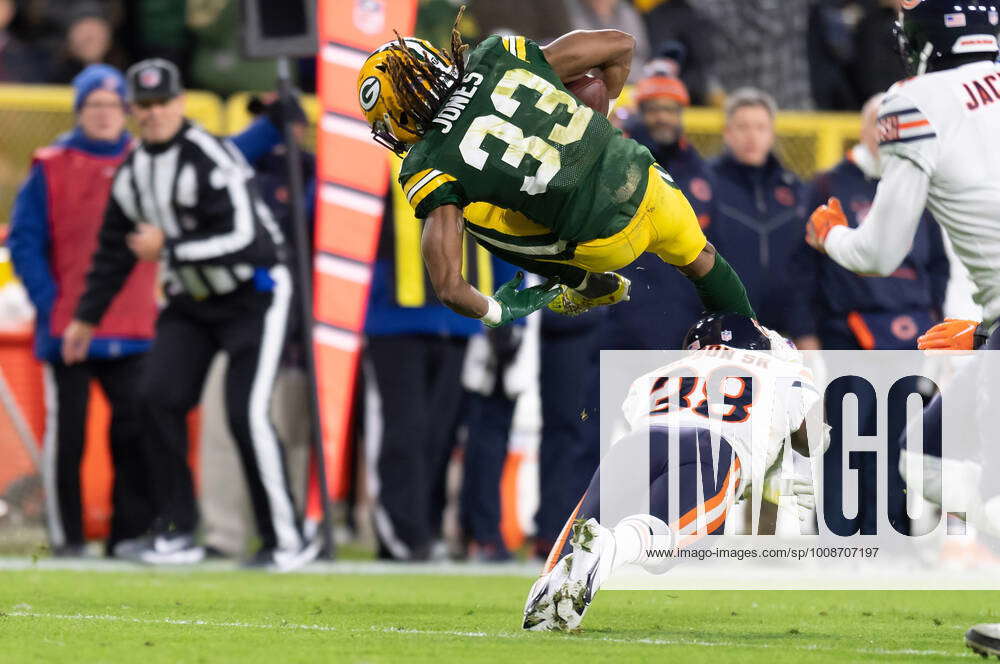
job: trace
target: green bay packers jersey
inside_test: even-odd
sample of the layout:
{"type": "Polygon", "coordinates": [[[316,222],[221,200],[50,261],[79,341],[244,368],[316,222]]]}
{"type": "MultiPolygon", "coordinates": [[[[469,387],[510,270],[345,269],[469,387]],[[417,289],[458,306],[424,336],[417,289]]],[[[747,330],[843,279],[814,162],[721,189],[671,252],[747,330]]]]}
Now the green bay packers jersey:
{"type": "Polygon", "coordinates": [[[403,162],[399,181],[418,218],[424,218],[434,209],[447,203],[463,207],[472,202],[483,202],[522,213],[563,240],[580,243],[610,236],[624,228],[635,214],[646,189],[649,166],[655,162],[648,150],[612,127],[609,121],[571,95],[547,62],[539,46],[525,38],[491,36],[470,54],[462,81],[438,112],[432,129],[410,149],[403,162]]]}

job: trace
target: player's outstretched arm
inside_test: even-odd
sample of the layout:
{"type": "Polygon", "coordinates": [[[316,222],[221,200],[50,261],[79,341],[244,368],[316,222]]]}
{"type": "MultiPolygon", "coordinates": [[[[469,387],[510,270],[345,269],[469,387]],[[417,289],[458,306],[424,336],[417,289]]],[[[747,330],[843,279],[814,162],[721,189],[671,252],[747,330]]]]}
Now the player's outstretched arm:
{"type": "Polygon", "coordinates": [[[587,31],[579,30],[565,34],[541,49],[548,63],[563,82],[570,82],[583,76],[593,69],[601,69],[601,76],[608,90],[609,98],[614,99],[619,96],[629,75],[635,44],[635,38],[629,34],[616,29],[587,31]]]}
{"type": "Polygon", "coordinates": [[[717,251],[711,243],[707,243],[692,263],[677,267],[679,271],[692,281],[706,311],[715,312],[737,313],[753,318],[757,318],[748,299],[745,287],[737,273],[717,251]]]}
{"type": "Polygon", "coordinates": [[[883,154],[883,173],[871,208],[863,223],[856,229],[847,228],[846,220],[839,224],[816,224],[817,220],[830,211],[836,212],[835,206],[820,206],[810,219],[807,231],[807,242],[817,250],[824,251],[839,265],[857,273],[887,276],[897,269],[909,252],[926,204],[930,181],[928,175],[911,160],[883,154]]]}
{"type": "Polygon", "coordinates": [[[464,230],[462,209],[453,205],[443,205],[433,210],[425,220],[421,242],[422,253],[436,296],[447,306],[458,313],[468,317],[481,318],[488,312],[488,299],[465,280],[462,274],[463,246],[464,230]]]}
{"type": "Polygon", "coordinates": [[[481,320],[490,327],[497,327],[544,307],[560,293],[558,287],[538,286],[516,290],[524,275],[520,272],[512,279],[500,287],[492,297],[484,295],[466,281],[462,274],[463,242],[464,230],[462,209],[453,205],[443,205],[432,211],[425,221],[422,237],[422,252],[433,287],[439,299],[456,313],[481,320]]]}

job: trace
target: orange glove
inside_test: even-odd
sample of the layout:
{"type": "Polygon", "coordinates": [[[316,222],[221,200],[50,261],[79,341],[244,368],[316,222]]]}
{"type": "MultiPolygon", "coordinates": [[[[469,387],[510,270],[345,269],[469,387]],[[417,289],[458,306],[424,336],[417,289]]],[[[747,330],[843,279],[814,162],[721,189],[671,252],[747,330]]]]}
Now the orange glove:
{"type": "Polygon", "coordinates": [[[983,340],[984,334],[978,321],[946,318],[944,322],[938,324],[929,329],[924,335],[918,337],[917,346],[919,350],[937,350],[970,351],[976,348],[983,340]]]}
{"type": "Polygon", "coordinates": [[[819,251],[824,251],[823,246],[830,229],[836,226],[847,226],[848,222],[838,198],[830,197],[826,205],[819,206],[811,215],[807,223],[806,241],[810,246],[819,251]]]}

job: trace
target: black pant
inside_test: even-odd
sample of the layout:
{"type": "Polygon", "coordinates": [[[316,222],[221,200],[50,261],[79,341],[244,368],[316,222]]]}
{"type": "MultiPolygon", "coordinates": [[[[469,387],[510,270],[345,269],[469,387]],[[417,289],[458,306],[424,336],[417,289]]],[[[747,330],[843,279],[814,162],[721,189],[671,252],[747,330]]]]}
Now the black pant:
{"type": "Polygon", "coordinates": [[[648,498],[649,514],[672,526],[678,548],[695,544],[701,531],[710,535],[723,535],[731,497],[736,496],[741,475],[738,459],[728,442],[720,437],[713,443],[713,437],[708,429],[684,426],[674,428],[650,427],[649,431],[635,430],[617,442],[602,460],[578,506],[571,512],[549,558],[546,571],[572,551],[569,535],[574,520],[595,518],[607,527],[614,527],[616,519],[601,518],[601,474],[605,474],[613,487],[620,507],[643,504],[648,498]],[[649,466],[648,481],[644,482],[631,469],[630,464],[643,450],[648,450],[649,466]],[[673,465],[677,467],[677,507],[670,507],[670,469],[673,465]],[[677,458],[670,458],[670,437],[676,437],[677,458]],[[700,503],[703,507],[703,520],[696,512],[700,503]],[[699,504],[698,495],[699,483],[703,499],[699,504]]]}
{"type": "Polygon", "coordinates": [[[598,392],[600,324],[582,325],[576,331],[557,331],[546,328],[543,321],[540,356],[540,393],[543,424],[539,452],[540,498],[535,518],[537,531],[536,551],[547,550],[557,538],[569,513],[573,511],[587,487],[589,479],[596,470],[600,459],[598,392]]]}
{"type": "Polygon", "coordinates": [[[153,515],[147,468],[144,463],[144,429],[135,391],[143,368],[143,355],[134,355],[120,358],[88,361],[69,366],[59,362],[46,365],[46,400],[47,418],[44,453],[47,512],[50,540],[53,547],[78,546],[84,544],[80,468],[84,450],[91,379],[96,379],[100,384],[111,408],[109,437],[114,473],[111,528],[108,543],[109,551],[118,541],[139,536],[150,526],[153,515]]]}
{"type": "Polygon", "coordinates": [[[444,506],[444,476],[449,456],[454,446],[454,435],[463,393],[460,380],[467,339],[414,335],[375,336],[367,340],[365,368],[365,429],[370,488],[374,499],[374,521],[381,557],[416,560],[428,558],[434,538],[440,534],[441,512],[444,506]]]}
{"type": "Polygon", "coordinates": [[[516,402],[504,394],[501,377],[497,379],[497,390],[490,397],[475,393],[467,395],[464,416],[468,432],[465,447],[461,496],[461,520],[466,535],[476,543],[496,546],[498,550],[505,550],[500,530],[501,512],[500,484],[507,455],[512,421],[516,402]]]}
{"type": "Polygon", "coordinates": [[[196,528],[198,519],[192,478],[187,461],[188,444],[186,416],[199,400],[210,362],[218,351],[227,352],[229,360],[225,384],[225,402],[229,427],[238,447],[263,547],[300,548],[301,532],[286,473],[284,451],[269,417],[270,396],[283,347],[291,289],[287,270],[279,265],[270,271],[276,283],[273,292],[259,292],[249,283],[231,294],[200,301],[174,300],[162,311],[157,323],[157,334],[141,389],[149,417],[153,444],[151,450],[160,527],[189,532],[196,528]]]}

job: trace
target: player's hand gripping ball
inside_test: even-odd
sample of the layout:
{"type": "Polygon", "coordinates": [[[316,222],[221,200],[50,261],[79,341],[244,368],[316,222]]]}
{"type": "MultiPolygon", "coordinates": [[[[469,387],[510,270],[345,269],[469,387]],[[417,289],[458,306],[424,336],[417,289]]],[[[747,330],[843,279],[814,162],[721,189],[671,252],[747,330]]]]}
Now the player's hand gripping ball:
{"type": "Polygon", "coordinates": [[[826,205],[819,206],[811,215],[807,223],[806,240],[809,245],[818,251],[825,252],[824,245],[828,234],[834,226],[847,226],[848,223],[840,202],[838,198],[832,196],[826,205]]]}
{"type": "Polygon", "coordinates": [[[603,80],[588,74],[566,85],[567,89],[583,103],[606,117],[610,108],[610,100],[607,88],[603,80]]]}

